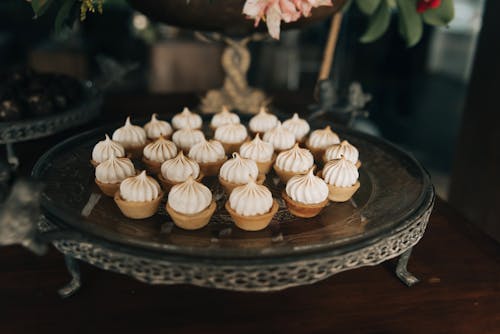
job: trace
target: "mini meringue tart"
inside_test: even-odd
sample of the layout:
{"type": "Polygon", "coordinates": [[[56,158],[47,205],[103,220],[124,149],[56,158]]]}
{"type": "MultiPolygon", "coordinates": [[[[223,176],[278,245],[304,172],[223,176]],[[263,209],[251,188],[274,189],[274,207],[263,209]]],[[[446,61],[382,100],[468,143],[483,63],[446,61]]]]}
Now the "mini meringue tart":
{"type": "Polygon", "coordinates": [[[179,149],[183,150],[185,154],[188,154],[191,147],[205,139],[204,133],[200,130],[188,128],[185,128],[178,130],[174,133],[172,137],[172,141],[176,144],[179,149]]]}
{"type": "Polygon", "coordinates": [[[227,160],[221,167],[218,179],[228,195],[232,192],[234,188],[246,184],[251,180],[255,180],[258,184],[262,184],[265,180],[265,175],[260,174],[257,165],[253,160],[242,158],[238,153],[234,152],[232,155],[232,159],[227,160]]]}
{"type": "Polygon", "coordinates": [[[200,229],[207,225],[216,209],[216,205],[211,192],[206,186],[196,181],[190,175],[185,182],[173,186],[169,193],[166,206],[166,210],[177,227],[187,230],[193,230],[200,229]]]}
{"type": "Polygon", "coordinates": [[[266,132],[263,137],[263,140],[272,144],[276,152],[280,153],[279,152],[287,150],[293,147],[296,142],[294,134],[282,126],[281,122],[278,121],[276,126],[270,130],[266,132]]]}
{"type": "Polygon", "coordinates": [[[219,141],[215,140],[208,140],[203,139],[203,140],[193,146],[190,150],[188,156],[192,159],[197,162],[200,168],[201,172],[204,176],[217,176],[221,167],[227,159],[223,145],[219,141]]]}
{"type": "Polygon", "coordinates": [[[107,133],[105,136],[105,140],[99,142],[93,147],[91,163],[95,168],[99,164],[109,159],[113,156],[119,158],[125,157],[125,150],[123,146],[117,142],[111,140],[107,133]]]}
{"type": "Polygon", "coordinates": [[[324,164],[331,160],[339,159],[343,156],[348,160],[354,163],[358,169],[361,165],[359,158],[359,153],[356,147],[351,144],[346,140],[344,140],[339,144],[335,144],[327,148],[323,157],[324,164]]]}
{"type": "Polygon", "coordinates": [[[214,130],[221,126],[229,124],[239,124],[240,120],[239,116],[235,113],[230,112],[228,108],[226,106],[222,106],[222,111],[214,115],[211,120],[210,127],[214,130]]]}
{"type": "Polygon", "coordinates": [[[142,127],[132,124],[128,116],[124,126],[115,130],[112,136],[113,140],[119,143],[124,147],[126,152],[130,154],[134,158],[139,158],[142,156],[142,152],[147,143],[147,138],[145,130],[142,127]]]}
{"type": "Polygon", "coordinates": [[[282,152],[277,156],[276,161],[273,167],[276,173],[279,177],[282,182],[286,184],[293,176],[307,173],[314,165],[314,158],[309,149],[301,148],[297,142],[291,149],[282,152]]]}
{"type": "Polygon", "coordinates": [[[327,126],[323,129],[319,129],[312,132],[306,142],[306,147],[311,151],[314,156],[316,161],[321,162],[326,149],[330,146],[336,144],[340,143],[340,139],[336,133],[332,131],[330,126],[327,126]]]}
{"type": "Polygon", "coordinates": [[[238,152],[241,145],[246,141],[248,137],[248,133],[246,127],[243,125],[238,123],[236,124],[229,124],[218,127],[215,131],[214,138],[220,142],[224,147],[226,153],[230,154],[234,152],[238,152]]]}
{"type": "Polygon", "coordinates": [[[121,182],[127,178],[136,175],[136,170],[131,160],[127,158],[118,158],[112,155],[109,159],[101,163],[96,167],[95,174],[95,182],[104,194],[108,196],[113,197],[116,192],[119,188],[121,182]]]}
{"type": "Polygon", "coordinates": [[[324,180],[314,174],[314,168],[311,168],[306,174],[294,176],[287,182],[285,190],[282,191],[282,196],[290,212],[297,217],[310,218],[317,216],[328,203],[328,198],[329,190],[327,185],[324,180]]]}
{"type": "Polygon", "coordinates": [[[235,224],[241,229],[247,231],[259,231],[267,227],[278,210],[279,206],[276,200],[273,199],[272,194],[268,188],[262,185],[257,184],[254,180],[250,180],[246,185],[236,187],[231,193],[229,199],[226,203],[225,208],[231,216],[235,224]]]}
{"type": "Polygon", "coordinates": [[[252,133],[256,134],[258,133],[263,134],[276,126],[278,122],[278,118],[272,114],[267,112],[267,108],[261,106],[259,113],[251,118],[249,122],[249,128],[252,133]]]}
{"type": "Polygon", "coordinates": [[[295,135],[296,141],[300,142],[302,143],[305,139],[310,130],[310,126],[308,122],[304,119],[300,118],[297,113],[293,113],[293,117],[283,122],[283,127],[291,132],[295,135]]]}
{"type": "Polygon", "coordinates": [[[144,125],[144,129],[148,138],[154,140],[162,136],[169,139],[173,131],[171,125],[167,122],[162,120],[158,120],[157,117],[158,116],[155,112],[152,116],[150,121],[144,125]]]}
{"type": "Polygon", "coordinates": [[[167,160],[161,165],[161,172],[157,176],[165,191],[169,192],[172,187],[177,184],[184,182],[191,176],[199,181],[203,178],[203,174],[200,172],[200,168],[197,162],[189,158],[184,155],[183,151],[179,151],[179,152],[175,158],[167,160]]]}
{"type": "Polygon", "coordinates": [[[329,189],[329,199],[334,202],[344,202],[349,200],[360,187],[360,182],[358,181],[359,173],[357,168],[354,164],[343,156],[339,159],[332,160],[326,163],[321,173],[321,175],[327,184],[329,189]]]}
{"type": "Polygon", "coordinates": [[[121,211],[126,217],[133,219],[144,219],[153,216],[157,211],[163,197],[163,193],[160,186],[156,180],[146,174],[146,171],[142,171],[139,175],[127,178],[120,185],[119,191],[115,192],[114,200],[121,211]]]}
{"type": "Polygon", "coordinates": [[[175,115],[172,119],[172,126],[177,130],[189,128],[192,129],[200,129],[202,126],[202,120],[201,116],[197,114],[192,112],[186,107],[185,107],[182,112],[175,115]]]}
{"type": "Polygon", "coordinates": [[[272,144],[262,141],[258,132],[255,137],[252,141],[248,141],[242,144],[239,150],[241,157],[255,161],[259,170],[259,174],[267,174],[272,166],[276,158],[276,154],[274,152],[274,148],[272,144]]]}
{"type": "Polygon", "coordinates": [[[167,160],[174,158],[177,155],[178,151],[176,146],[173,142],[165,139],[161,134],[154,142],[150,143],[144,148],[143,152],[143,156],[142,160],[147,169],[151,174],[156,175],[161,171],[161,164],[167,160]]]}

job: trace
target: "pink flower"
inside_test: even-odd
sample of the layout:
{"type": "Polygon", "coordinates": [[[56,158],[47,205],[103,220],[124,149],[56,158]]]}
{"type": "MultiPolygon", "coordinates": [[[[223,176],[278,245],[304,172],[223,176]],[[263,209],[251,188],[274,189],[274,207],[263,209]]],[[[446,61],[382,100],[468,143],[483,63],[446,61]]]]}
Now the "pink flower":
{"type": "Polygon", "coordinates": [[[269,33],[274,39],[279,39],[280,33],[280,27],[281,21],[287,22],[293,22],[298,20],[302,16],[306,17],[310,15],[312,9],[321,6],[332,6],[332,0],[247,0],[243,9],[243,14],[247,15],[250,18],[255,20],[255,26],[259,25],[261,18],[266,21],[269,33]]]}

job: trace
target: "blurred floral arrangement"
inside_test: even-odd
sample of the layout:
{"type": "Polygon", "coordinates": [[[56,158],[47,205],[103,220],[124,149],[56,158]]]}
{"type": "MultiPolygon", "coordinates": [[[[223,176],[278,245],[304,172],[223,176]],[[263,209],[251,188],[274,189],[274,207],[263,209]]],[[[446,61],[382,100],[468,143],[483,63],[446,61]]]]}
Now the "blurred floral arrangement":
{"type": "MultiPolygon", "coordinates": [[[[344,7],[344,11],[348,10],[352,4],[356,5],[362,13],[368,17],[368,23],[365,33],[361,36],[360,41],[366,43],[374,41],[381,37],[389,27],[394,12],[399,16],[398,23],[399,33],[409,47],[418,43],[422,36],[424,24],[435,26],[446,26],[454,18],[454,9],[453,0],[349,0],[344,7]]],[[[275,39],[279,39],[281,22],[293,22],[310,15],[313,8],[324,6],[331,6],[333,0],[246,0],[242,10],[242,15],[254,20],[256,26],[263,20],[266,24],[270,35],[275,39]]],[[[51,5],[58,6],[58,12],[55,19],[55,28],[57,32],[78,16],[82,22],[89,13],[102,13],[104,4],[107,0],[25,0],[30,2],[36,18],[43,15],[51,5]]],[[[188,5],[191,0],[185,0],[188,5]]]]}

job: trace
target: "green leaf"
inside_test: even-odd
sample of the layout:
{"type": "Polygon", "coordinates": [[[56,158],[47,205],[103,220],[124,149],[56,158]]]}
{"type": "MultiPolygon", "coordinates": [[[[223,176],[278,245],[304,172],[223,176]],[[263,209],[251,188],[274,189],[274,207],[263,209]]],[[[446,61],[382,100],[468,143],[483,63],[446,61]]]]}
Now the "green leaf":
{"type": "Polygon", "coordinates": [[[59,34],[62,30],[64,25],[67,20],[76,1],[77,0],[65,0],[58,12],[56,17],[55,20],[55,32],[59,34]]]}
{"type": "Polygon", "coordinates": [[[416,9],[417,7],[416,0],[397,0],[397,3],[399,11],[399,31],[400,35],[404,38],[408,47],[411,47],[417,44],[420,40],[422,36],[423,32],[423,24],[422,17],[417,13],[416,9]]]}
{"type": "Polygon", "coordinates": [[[454,19],[454,7],[453,0],[442,0],[441,4],[438,8],[430,9],[423,13],[423,19],[425,23],[436,26],[444,26],[454,19]]]}
{"type": "Polygon", "coordinates": [[[370,16],[374,14],[376,10],[379,6],[382,0],[356,0],[356,3],[361,12],[362,12],[366,15],[370,16]]]}
{"type": "Polygon", "coordinates": [[[387,0],[383,0],[380,4],[375,12],[370,18],[367,29],[363,35],[359,40],[363,43],[367,43],[372,42],[381,37],[385,33],[389,26],[390,22],[391,15],[391,11],[387,0]]]}
{"type": "Polygon", "coordinates": [[[53,0],[32,0],[31,3],[31,5],[35,15],[35,18],[42,16],[47,10],[53,2],[53,0]]]}
{"type": "Polygon", "coordinates": [[[352,4],[352,2],[355,0],[347,0],[347,1],[344,5],[343,7],[342,5],[342,13],[347,13],[350,8],[352,4]]]}

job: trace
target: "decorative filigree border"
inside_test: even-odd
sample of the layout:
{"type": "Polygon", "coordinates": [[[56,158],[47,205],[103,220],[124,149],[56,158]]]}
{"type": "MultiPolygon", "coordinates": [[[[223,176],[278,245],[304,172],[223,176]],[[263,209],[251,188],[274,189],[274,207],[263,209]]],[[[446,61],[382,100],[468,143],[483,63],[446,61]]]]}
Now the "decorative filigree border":
{"type": "Polygon", "coordinates": [[[36,139],[37,138],[44,137],[87,122],[92,119],[98,116],[102,102],[102,98],[98,93],[96,89],[91,82],[85,82],[84,85],[86,97],[85,101],[75,108],[61,113],[35,119],[18,121],[0,124],[0,144],[12,143],[36,139]]]}
{"type": "MultiPolygon", "coordinates": [[[[198,286],[241,291],[258,291],[263,292],[280,290],[295,286],[310,284],[320,281],[340,272],[360,267],[376,265],[389,259],[397,257],[417,244],[424,234],[432,210],[433,202],[429,207],[418,217],[400,231],[377,241],[371,245],[341,254],[330,255],[326,253],[319,254],[315,257],[288,259],[281,262],[275,260],[268,263],[253,263],[241,261],[237,264],[208,263],[204,261],[172,261],[166,258],[157,258],[126,253],[90,242],[82,242],[71,240],[55,241],[54,246],[64,254],[86,262],[102,269],[128,275],[148,284],[189,284],[198,286]]],[[[46,222],[44,228],[48,228],[50,223],[46,222]]]]}

